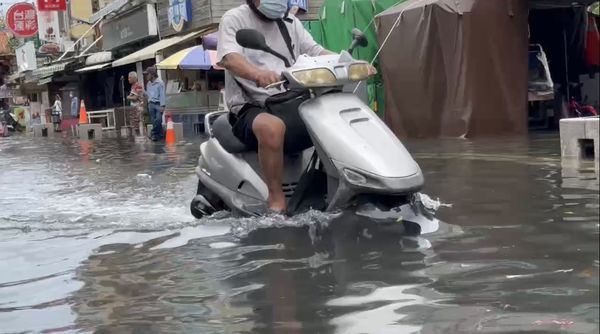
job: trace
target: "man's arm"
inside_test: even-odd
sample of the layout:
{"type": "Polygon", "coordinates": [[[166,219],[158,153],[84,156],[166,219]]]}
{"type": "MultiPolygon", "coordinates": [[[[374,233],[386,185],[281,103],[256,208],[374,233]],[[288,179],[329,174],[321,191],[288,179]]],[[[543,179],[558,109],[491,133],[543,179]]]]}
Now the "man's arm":
{"type": "Polygon", "coordinates": [[[238,77],[253,81],[260,87],[265,87],[281,80],[280,75],[275,72],[261,69],[248,62],[244,56],[236,52],[232,52],[224,56],[219,65],[230,71],[234,75],[238,77]]]}
{"type": "Polygon", "coordinates": [[[159,102],[161,107],[164,108],[166,105],[166,90],[165,86],[163,82],[161,82],[159,86],[159,102]]]}
{"type": "Polygon", "coordinates": [[[280,75],[272,71],[268,71],[261,69],[247,61],[243,54],[244,50],[237,42],[235,37],[238,30],[243,28],[243,25],[235,15],[227,13],[221,18],[219,29],[219,42],[217,46],[217,51],[218,65],[224,68],[232,74],[237,77],[252,81],[261,87],[265,87],[280,80],[280,75]]]}

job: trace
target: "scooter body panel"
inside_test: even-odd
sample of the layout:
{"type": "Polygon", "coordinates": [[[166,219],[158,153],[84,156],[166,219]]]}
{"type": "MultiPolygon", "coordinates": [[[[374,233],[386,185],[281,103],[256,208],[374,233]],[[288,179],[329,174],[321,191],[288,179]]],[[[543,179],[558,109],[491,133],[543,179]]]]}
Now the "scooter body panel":
{"type": "MultiPolygon", "coordinates": [[[[229,153],[221,146],[216,138],[213,137],[200,145],[201,154],[196,172],[203,184],[213,192],[218,194],[229,207],[244,213],[251,213],[265,209],[268,196],[268,189],[264,181],[260,176],[260,168],[257,153],[252,151],[235,154],[229,153]]],[[[285,156],[282,188],[287,198],[291,197],[304,170],[313,152],[312,148],[298,154],[285,156]]]]}
{"type": "Polygon", "coordinates": [[[350,179],[349,185],[355,188],[361,188],[365,191],[372,190],[378,193],[398,194],[418,190],[423,186],[423,176],[420,168],[401,142],[377,115],[355,95],[348,93],[331,93],[308,101],[301,105],[299,109],[300,115],[318,148],[322,160],[329,159],[336,168],[341,179],[348,179],[347,174],[358,174],[357,178],[365,178],[363,184],[350,179]]]}

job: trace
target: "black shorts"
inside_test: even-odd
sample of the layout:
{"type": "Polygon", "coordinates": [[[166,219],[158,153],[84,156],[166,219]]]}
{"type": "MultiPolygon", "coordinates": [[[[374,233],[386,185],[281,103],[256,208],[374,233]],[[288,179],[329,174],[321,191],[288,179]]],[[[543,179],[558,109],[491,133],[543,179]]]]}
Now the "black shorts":
{"type": "MultiPolygon", "coordinates": [[[[260,113],[270,113],[262,107],[247,104],[239,111],[237,115],[231,115],[231,122],[233,134],[249,149],[253,150],[257,150],[258,146],[258,142],[252,128],[253,121],[260,113]]],[[[304,124],[297,113],[297,110],[285,115],[274,115],[282,120],[286,127],[284,142],[284,152],[289,153],[296,153],[312,146],[312,142],[304,124]]]]}

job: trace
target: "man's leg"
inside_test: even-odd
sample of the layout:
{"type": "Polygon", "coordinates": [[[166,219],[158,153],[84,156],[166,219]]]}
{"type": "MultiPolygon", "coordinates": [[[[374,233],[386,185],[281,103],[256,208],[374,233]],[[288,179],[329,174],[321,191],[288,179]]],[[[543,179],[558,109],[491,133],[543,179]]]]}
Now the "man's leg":
{"type": "Polygon", "coordinates": [[[151,112],[153,120],[153,124],[152,137],[157,140],[161,138],[162,130],[162,122],[160,110],[158,106],[152,103],[151,108],[151,112]]]}
{"type": "Polygon", "coordinates": [[[154,123],[155,119],[154,110],[154,105],[152,104],[148,104],[148,113],[150,118],[150,122],[152,125],[152,129],[150,133],[147,135],[151,138],[154,137],[154,123]]]}
{"type": "Polygon", "coordinates": [[[162,119],[163,113],[162,115],[161,108],[158,106],[156,106],[156,113],[155,118],[156,116],[156,120],[157,128],[156,126],[157,132],[157,137],[158,139],[162,139],[164,136],[163,126],[162,119]]]}
{"type": "Polygon", "coordinates": [[[286,208],[285,196],[282,190],[282,181],[284,162],[283,150],[284,138],[286,127],[282,120],[268,113],[261,113],[253,119],[252,128],[258,142],[258,155],[262,173],[269,191],[268,205],[271,210],[283,212],[286,208]]]}

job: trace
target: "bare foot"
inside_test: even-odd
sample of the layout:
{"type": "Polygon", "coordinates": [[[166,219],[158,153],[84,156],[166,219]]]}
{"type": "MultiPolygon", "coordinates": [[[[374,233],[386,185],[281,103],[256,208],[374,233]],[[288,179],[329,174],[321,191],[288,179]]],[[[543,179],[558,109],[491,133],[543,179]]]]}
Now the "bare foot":
{"type": "Polygon", "coordinates": [[[268,200],[269,209],[275,212],[279,212],[282,213],[286,211],[286,204],[285,197],[284,193],[281,191],[279,192],[274,194],[270,194],[268,200]]]}

